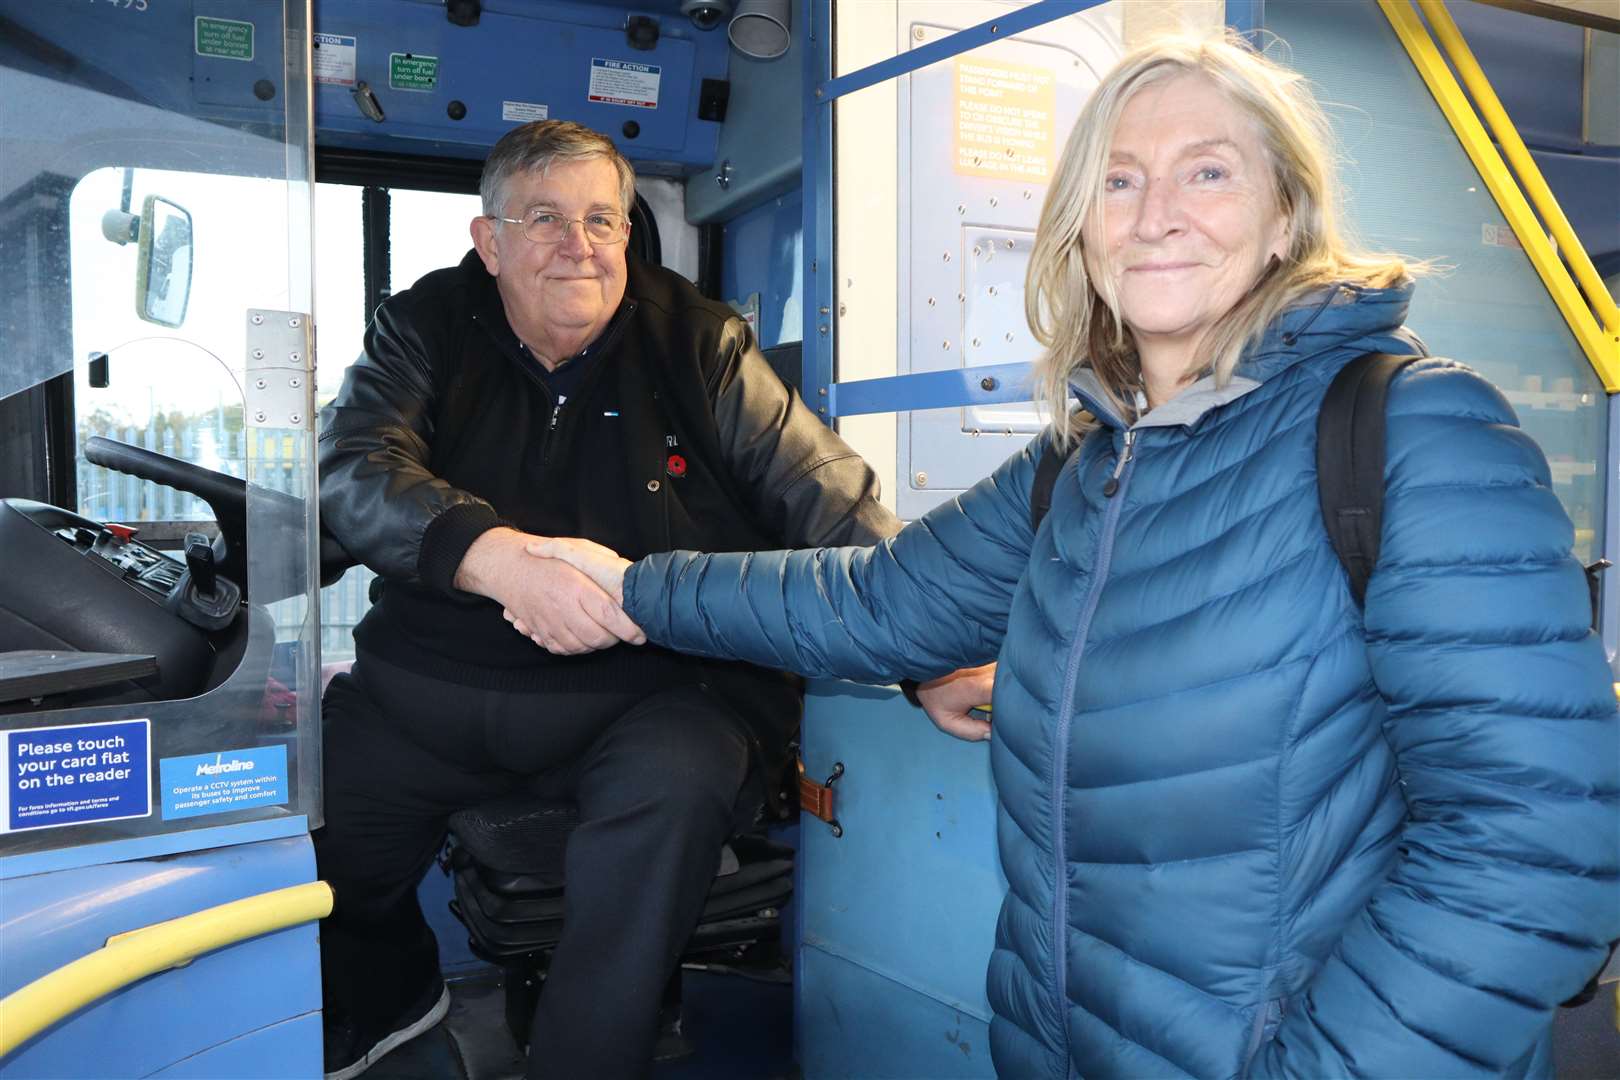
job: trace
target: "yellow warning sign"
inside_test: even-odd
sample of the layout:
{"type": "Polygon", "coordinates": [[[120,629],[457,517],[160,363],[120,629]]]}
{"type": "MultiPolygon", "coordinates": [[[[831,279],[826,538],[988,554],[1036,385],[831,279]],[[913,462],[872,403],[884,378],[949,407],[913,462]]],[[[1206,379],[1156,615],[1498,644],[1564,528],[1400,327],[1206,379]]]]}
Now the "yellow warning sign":
{"type": "Polygon", "coordinates": [[[1055,77],[1053,71],[1041,67],[965,58],[956,62],[955,100],[956,112],[954,169],[961,174],[1045,183],[1053,170],[1054,154],[1055,77]]]}

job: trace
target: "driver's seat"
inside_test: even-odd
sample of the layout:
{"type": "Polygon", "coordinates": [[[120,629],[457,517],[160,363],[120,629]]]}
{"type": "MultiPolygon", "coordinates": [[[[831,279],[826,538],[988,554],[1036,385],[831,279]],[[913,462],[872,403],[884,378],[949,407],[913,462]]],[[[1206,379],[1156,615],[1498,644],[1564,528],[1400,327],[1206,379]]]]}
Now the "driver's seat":
{"type": "MultiPolygon", "coordinates": [[[[516,795],[452,814],[445,863],[454,880],[453,914],[466,926],[473,953],[505,970],[506,1022],[520,1048],[527,1046],[530,1024],[563,923],[564,855],[578,816],[575,804],[516,795]]],[[[696,929],[682,956],[682,962],[699,961],[775,971],[778,967],[781,911],[792,893],[793,851],[759,835],[734,838],[722,852],[721,864],[696,929]]],[[[659,1059],[672,1059],[690,1051],[680,1024],[681,972],[678,965],[665,990],[658,1053],[659,1059]]]]}

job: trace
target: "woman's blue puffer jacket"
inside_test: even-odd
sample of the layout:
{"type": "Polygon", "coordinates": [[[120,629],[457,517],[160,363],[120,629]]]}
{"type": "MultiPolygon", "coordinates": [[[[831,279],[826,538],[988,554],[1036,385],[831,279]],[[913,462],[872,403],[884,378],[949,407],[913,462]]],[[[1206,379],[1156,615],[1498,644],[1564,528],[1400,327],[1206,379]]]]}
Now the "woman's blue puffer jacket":
{"type": "Polygon", "coordinates": [[[999,657],[991,751],[999,799],[999,845],[1008,885],[988,974],[993,1060],[1004,1077],[1549,1075],[1548,1030],[1555,1006],[1581,988],[1620,933],[1620,719],[1567,518],[1551,490],[1548,466],[1499,393],[1460,364],[1420,360],[1391,387],[1382,554],[1360,610],[1320,522],[1314,427],[1326,386],[1341,366],[1364,351],[1416,352],[1402,326],[1409,290],[1326,290],[1283,316],[1223,389],[1202,382],[1148,415],[1130,432],[1079,388],[1104,423],[1060,475],[1047,519],[1032,534],[1028,505],[1041,439],[974,488],[877,548],[741,555],[660,554],[633,566],[625,581],[626,610],[658,643],[805,672],[874,681],[934,674],[999,657]]]}

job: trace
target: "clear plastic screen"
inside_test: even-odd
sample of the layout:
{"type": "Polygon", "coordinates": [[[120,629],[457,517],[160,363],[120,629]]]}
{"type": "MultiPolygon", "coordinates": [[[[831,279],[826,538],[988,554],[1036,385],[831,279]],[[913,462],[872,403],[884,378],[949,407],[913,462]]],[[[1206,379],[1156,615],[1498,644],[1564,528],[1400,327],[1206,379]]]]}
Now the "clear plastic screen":
{"type": "Polygon", "coordinates": [[[60,507],[43,504],[51,489],[5,471],[16,490],[0,490],[0,544],[13,543],[0,593],[0,681],[92,655],[152,658],[125,680],[71,687],[48,680],[37,694],[0,700],[0,857],[303,814],[319,821],[319,664],[315,594],[314,445],[311,380],[310,158],[305,7],[266,0],[198,0],[196,5],[0,2],[0,317],[0,398],[11,421],[31,415],[17,403],[36,399],[66,435],[47,447],[48,425],[23,425],[17,446],[73,479],[60,507]],[[278,312],[300,332],[279,338],[281,356],[258,357],[252,310],[278,312]],[[180,575],[190,575],[219,610],[175,602],[180,575]],[[190,466],[215,483],[212,497],[178,475],[190,466]],[[268,408],[253,384],[279,381],[284,393],[268,408]],[[107,463],[107,446],[157,457],[107,463]],[[242,590],[234,602],[220,578],[242,590]]]}

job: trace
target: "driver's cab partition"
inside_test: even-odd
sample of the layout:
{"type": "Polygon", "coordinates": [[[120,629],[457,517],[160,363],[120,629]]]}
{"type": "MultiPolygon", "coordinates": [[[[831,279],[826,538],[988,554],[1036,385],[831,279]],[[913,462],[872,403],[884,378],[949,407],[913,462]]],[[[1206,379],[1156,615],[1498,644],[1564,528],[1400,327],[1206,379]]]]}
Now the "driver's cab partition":
{"type": "MultiPolygon", "coordinates": [[[[149,3],[44,5],[0,2],[0,93],[9,104],[0,147],[0,291],[6,347],[0,357],[0,785],[0,995],[8,994],[101,947],[109,937],[314,879],[308,832],[320,819],[311,221],[312,161],[305,3],[259,2],[179,8],[149,3]]],[[[0,1059],[0,1076],[155,1074],[184,1059],[194,1075],[315,1075],[320,1069],[316,928],[309,922],[231,945],[57,1020],[0,1059]]]]}

